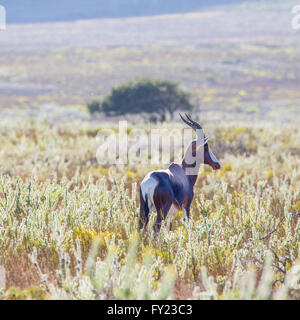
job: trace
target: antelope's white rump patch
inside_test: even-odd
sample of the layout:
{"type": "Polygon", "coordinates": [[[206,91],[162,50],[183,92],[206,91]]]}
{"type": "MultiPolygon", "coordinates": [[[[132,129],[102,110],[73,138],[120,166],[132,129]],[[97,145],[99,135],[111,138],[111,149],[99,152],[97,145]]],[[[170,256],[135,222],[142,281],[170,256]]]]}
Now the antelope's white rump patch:
{"type": "Polygon", "coordinates": [[[154,203],[153,197],[155,189],[158,184],[158,181],[154,178],[150,176],[152,173],[151,171],[143,180],[141,184],[141,188],[142,194],[144,201],[146,201],[146,197],[145,197],[147,194],[147,202],[149,210],[156,212],[156,209],[154,203]]]}

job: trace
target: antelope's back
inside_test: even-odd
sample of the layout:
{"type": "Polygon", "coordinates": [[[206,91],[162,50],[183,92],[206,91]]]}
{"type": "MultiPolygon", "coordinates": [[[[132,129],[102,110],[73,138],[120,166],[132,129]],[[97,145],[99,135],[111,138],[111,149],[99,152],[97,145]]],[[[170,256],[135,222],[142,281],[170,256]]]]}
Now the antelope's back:
{"type": "Polygon", "coordinates": [[[190,186],[189,181],[185,173],[183,168],[179,164],[173,163],[168,168],[171,184],[172,186],[174,191],[174,195],[180,207],[188,200],[188,196],[190,191],[190,186]]]}

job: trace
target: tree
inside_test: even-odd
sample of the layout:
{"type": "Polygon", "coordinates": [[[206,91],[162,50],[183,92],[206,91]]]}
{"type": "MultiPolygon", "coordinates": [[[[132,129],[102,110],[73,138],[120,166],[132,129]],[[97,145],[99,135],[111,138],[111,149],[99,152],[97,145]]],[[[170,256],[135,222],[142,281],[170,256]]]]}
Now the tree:
{"type": "Polygon", "coordinates": [[[108,115],[117,116],[127,114],[147,113],[152,114],[158,114],[163,121],[167,112],[172,116],[176,110],[190,110],[194,107],[190,101],[190,95],[186,92],[179,88],[177,83],[172,81],[146,78],[131,81],[113,88],[110,94],[105,97],[102,101],[93,101],[88,104],[88,108],[91,113],[98,112],[103,112],[108,115]]]}

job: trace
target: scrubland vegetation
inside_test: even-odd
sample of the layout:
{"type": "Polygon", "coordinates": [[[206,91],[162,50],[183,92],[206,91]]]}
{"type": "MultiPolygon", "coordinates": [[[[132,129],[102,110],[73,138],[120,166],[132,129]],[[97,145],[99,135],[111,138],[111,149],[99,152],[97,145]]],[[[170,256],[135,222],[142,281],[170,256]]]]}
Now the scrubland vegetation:
{"type": "MultiPolygon", "coordinates": [[[[0,299],[300,299],[300,262],[299,258],[300,208],[300,134],[299,124],[300,84],[299,32],[291,29],[291,8],[296,1],[267,1],[237,2],[198,12],[149,17],[35,24],[9,25],[0,35],[0,299]],[[139,219],[139,183],[148,172],[159,167],[150,163],[151,155],[147,153],[140,163],[120,166],[100,164],[97,160],[98,132],[118,131],[118,120],[129,120],[127,132],[137,139],[138,129],[144,129],[149,135],[151,128],[164,129],[165,138],[176,128],[186,128],[175,114],[172,120],[167,115],[163,123],[150,124],[142,115],[125,115],[110,117],[89,115],[86,105],[93,100],[102,101],[112,88],[137,78],[149,77],[180,82],[180,88],[190,93],[193,106],[192,116],[201,123],[210,139],[208,144],[222,164],[222,169],[216,172],[207,167],[200,168],[190,219],[186,225],[181,222],[182,211],[174,216],[172,230],[164,223],[158,238],[154,237],[152,229],[155,218],[153,213],[145,236],[137,230],[139,219]]],[[[173,160],[178,161],[183,150],[178,137],[173,160]]],[[[168,168],[164,163],[159,168],[168,168]]]]}
{"type": "MultiPolygon", "coordinates": [[[[138,194],[138,184],[148,171],[155,168],[145,164],[147,159],[138,165],[114,166],[101,166],[96,162],[97,132],[111,126],[118,130],[116,124],[105,123],[102,127],[93,128],[83,123],[79,125],[51,126],[47,124],[25,122],[21,125],[9,124],[1,128],[0,225],[0,263],[6,270],[6,289],[0,294],[3,299],[51,298],[58,299],[105,299],[120,298],[137,299],[146,298],[240,299],[299,298],[300,265],[299,260],[300,164],[299,129],[295,126],[251,125],[206,123],[206,130],[211,138],[210,146],[222,163],[222,169],[215,173],[207,167],[202,167],[197,183],[189,223],[183,227],[180,211],[174,218],[171,232],[164,223],[159,237],[154,239],[152,231],[155,215],[152,214],[148,231],[143,237],[137,230],[139,213],[138,194]]],[[[180,122],[156,124],[163,128],[184,127],[180,122]]],[[[141,123],[128,128],[146,128],[141,123]]]]}

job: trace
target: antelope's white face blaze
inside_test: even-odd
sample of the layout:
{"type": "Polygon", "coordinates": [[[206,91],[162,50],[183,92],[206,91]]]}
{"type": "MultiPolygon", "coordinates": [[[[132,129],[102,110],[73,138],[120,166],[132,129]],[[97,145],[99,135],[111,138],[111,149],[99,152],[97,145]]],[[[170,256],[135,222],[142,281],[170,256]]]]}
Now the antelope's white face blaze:
{"type": "Polygon", "coordinates": [[[221,164],[220,163],[214,154],[209,148],[207,142],[204,146],[204,164],[206,164],[210,166],[215,170],[217,170],[221,168],[221,164]]]}
{"type": "Polygon", "coordinates": [[[213,152],[209,150],[209,153],[212,160],[213,161],[219,164],[220,165],[219,161],[218,160],[215,156],[213,152]]]}

